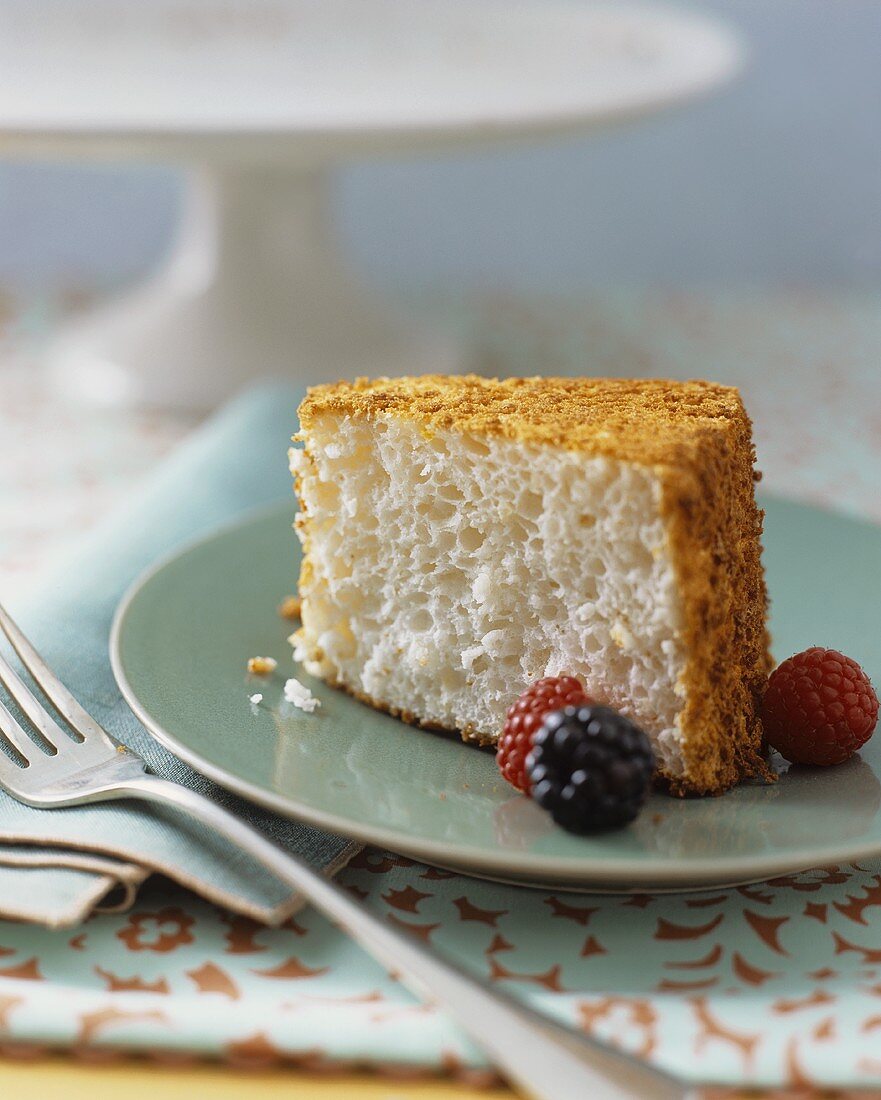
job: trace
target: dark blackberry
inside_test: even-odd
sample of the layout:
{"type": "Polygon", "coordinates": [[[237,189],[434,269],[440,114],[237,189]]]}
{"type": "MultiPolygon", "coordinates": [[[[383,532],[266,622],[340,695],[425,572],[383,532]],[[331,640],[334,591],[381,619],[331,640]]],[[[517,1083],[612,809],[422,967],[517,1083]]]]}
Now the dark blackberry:
{"type": "Polygon", "coordinates": [[[599,705],[566,706],[546,714],[525,764],[531,781],[533,799],[551,814],[554,820],[566,830],[575,833],[585,833],[627,824],[637,816],[648,794],[656,761],[648,737],[640,728],[611,708],[599,705]]]}

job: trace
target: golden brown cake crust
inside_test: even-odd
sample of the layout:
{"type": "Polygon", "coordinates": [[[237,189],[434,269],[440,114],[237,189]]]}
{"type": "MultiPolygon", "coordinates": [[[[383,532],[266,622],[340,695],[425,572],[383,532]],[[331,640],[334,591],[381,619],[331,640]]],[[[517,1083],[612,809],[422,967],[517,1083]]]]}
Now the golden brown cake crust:
{"type": "MultiPolygon", "coordinates": [[[[561,378],[489,379],[476,376],[426,376],[344,382],[312,388],[298,410],[304,434],[323,414],[368,419],[392,415],[417,422],[425,433],[447,429],[566,449],[652,467],[660,481],[671,556],[683,605],[683,640],[688,657],[683,678],[687,700],[680,719],[687,773],[682,777],[661,776],[673,794],[719,794],[746,777],[771,777],[764,756],[759,704],[771,665],[766,627],[767,597],[761,561],[762,513],[754,502],[754,451],[750,422],[736,388],[698,381],[561,378]]],[[[376,707],[388,709],[382,702],[352,692],[376,707]]],[[[405,721],[418,722],[416,715],[403,714],[405,721]]],[[[308,572],[308,551],[302,567],[308,572]]]]}
{"type": "Polygon", "coordinates": [[[692,453],[698,437],[705,431],[713,435],[744,413],[737,389],[701,381],[547,378],[491,379],[473,375],[455,376],[432,376],[387,378],[322,385],[310,389],[299,410],[301,426],[307,432],[311,423],[325,413],[371,419],[386,414],[416,421],[427,431],[444,428],[606,456],[647,465],[676,463],[680,448],[692,453]]]}
{"type": "Polygon", "coordinates": [[[668,781],[674,794],[719,794],[745,778],[756,777],[773,780],[764,749],[760,712],[761,698],[772,666],[767,628],[767,593],[761,559],[761,537],[764,514],[755,503],[754,448],[750,421],[737,395],[737,409],[722,436],[711,441],[705,437],[698,439],[695,460],[689,467],[666,467],[662,474],[662,509],[667,519],[670,548],[684,609],[683,638],[688,658],[683,679],[687,701],[680,718],[687,768],[686,777],[668,781]]]}

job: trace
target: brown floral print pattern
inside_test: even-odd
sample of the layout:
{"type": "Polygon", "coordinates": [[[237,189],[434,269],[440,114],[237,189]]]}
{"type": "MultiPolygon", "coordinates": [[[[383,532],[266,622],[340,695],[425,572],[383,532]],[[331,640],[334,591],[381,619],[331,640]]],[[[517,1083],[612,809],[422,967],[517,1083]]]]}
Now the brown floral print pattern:
{"type": "Polygon", "coordinates": [[[156,912],[136,912],[129,915],[126,927],[116,933],[117,938],[123,942],[130,951],[148,951],[163,954],[169,953],[183,946],[194,942],[191,930],[194,924],[194,919],[178,907],[168,907],[156,912]]]}

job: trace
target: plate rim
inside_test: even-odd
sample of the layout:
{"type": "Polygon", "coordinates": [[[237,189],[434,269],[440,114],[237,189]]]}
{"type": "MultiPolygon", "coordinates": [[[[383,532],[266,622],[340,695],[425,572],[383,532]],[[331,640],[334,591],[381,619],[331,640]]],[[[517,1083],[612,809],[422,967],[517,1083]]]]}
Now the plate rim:
{"type": "MultiPolygon", "coordinates": [[[[429,839],[415,839],[383,827],[363,826],[346,818],[310,807],[257,785],[204,758],[162,726],[139,699],[125,672],[121,652],[122,637],[130,607],[155,577],[177,561],[223,537],[248,526],[294,510],[296,502],[282,500],[253,509],[173,547],[135,577],[117,604],[110,629],[109,650],[111,669],[123,699],[150,735],[163,747],[205,777],[246,800],[282,816],[364,844],[372,845],[438,866],[447,866],[478,877],[503,878],[525,885],[550,887],[553,883],[580,888],[589,893],[591,888],[615,887],[621,891],[720,888],[724,882],[764,881],[777,876],[881,857],[881,839],[860,845],[797,849],[787,854],[741,855],[722,859],[706,857],[687,863],[671,859],[650,860],[648,875],[644,869],[587,858],[581,863],[528,852],[517,853],[518,866],[513,856],[472,851],[429,839]]],[[[878,529],[869,521],[779,494],[763,493],[764,499],[792,505],[878,529]]]]}

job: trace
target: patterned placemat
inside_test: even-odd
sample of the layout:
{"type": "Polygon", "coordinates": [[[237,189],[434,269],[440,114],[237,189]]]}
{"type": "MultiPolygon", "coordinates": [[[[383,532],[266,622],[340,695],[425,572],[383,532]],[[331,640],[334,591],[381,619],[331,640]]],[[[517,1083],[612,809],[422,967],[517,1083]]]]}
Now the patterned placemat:
{"type": "MultiPolygon", "coordinates": [[[[729,890],[682,895],[590,896],[494,885],[371,850],[358,856],[339,879],[356,897],[495,983],[577,1027],[612,1040],[691,1079],[733,1084],[881,1086],[881,953],[877,936],[881,906],[881,868],[836,867],[729,890]]],[[[95,915],[79,931],[56,932],[0,921],[0,1023],[5,1043],[191,1052],[244,1064],[363,1065],[381,1069],[424,1068],[432,1072],[481,1070],[484,1060],[439,1010],[417,1003],[383,970],[312,910],[273,930],[229,914],[160,881],[143,891],[131,912],[95,915]]]]}

